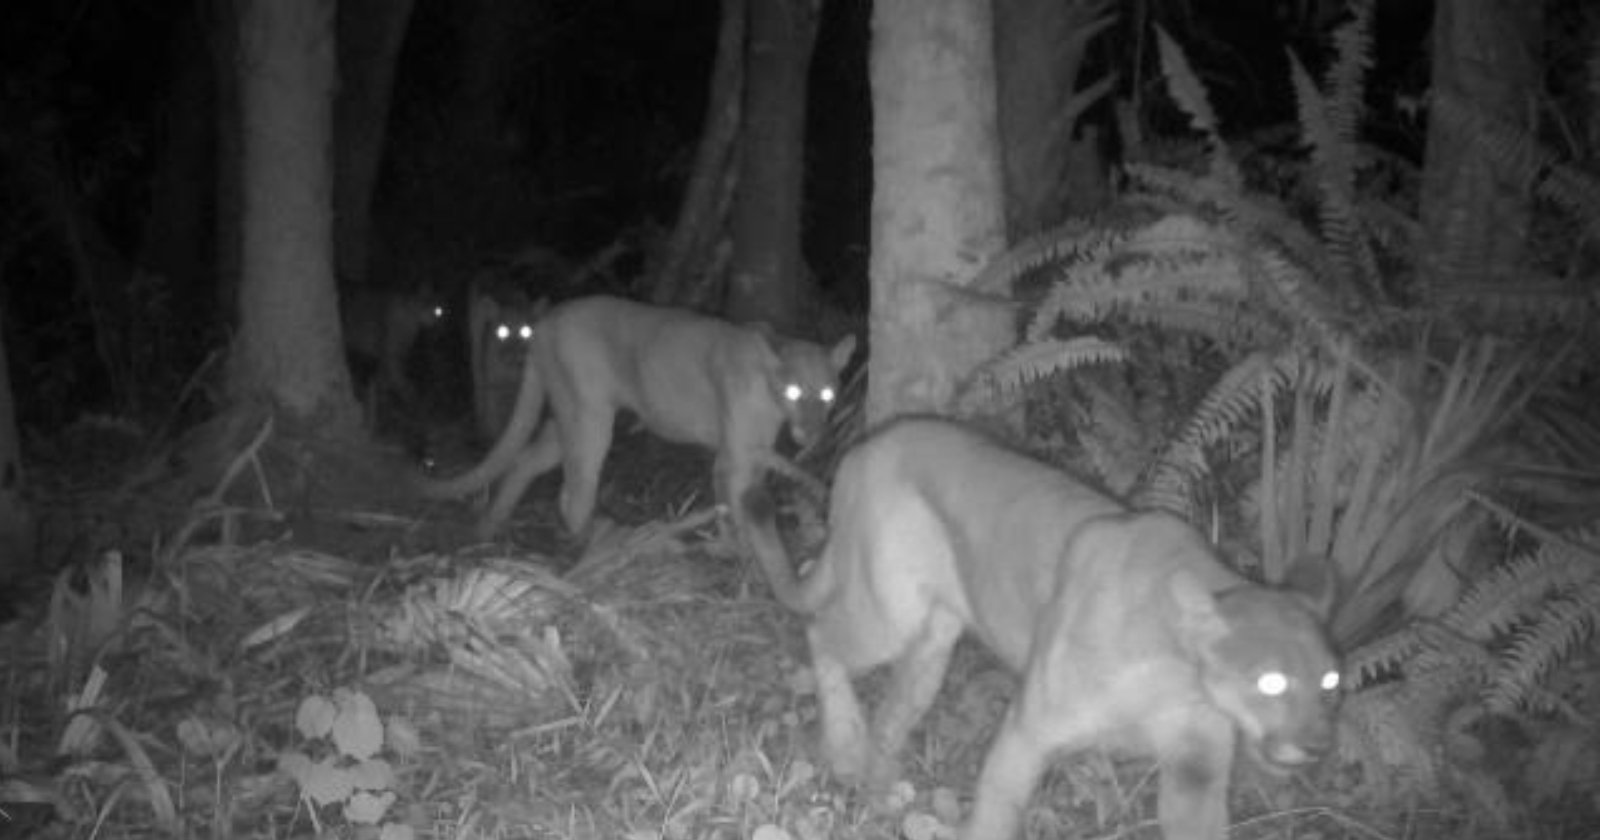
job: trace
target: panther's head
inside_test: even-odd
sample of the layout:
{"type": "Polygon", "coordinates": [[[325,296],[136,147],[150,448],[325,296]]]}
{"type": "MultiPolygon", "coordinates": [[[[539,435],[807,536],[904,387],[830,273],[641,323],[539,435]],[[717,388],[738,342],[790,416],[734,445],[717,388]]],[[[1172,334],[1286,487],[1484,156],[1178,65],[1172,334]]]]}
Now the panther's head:
{"type": "Polygon", "coordinates": [[[1247,751],[1269,772],[1283,774],[1319,759],[1333,748],[1340,691],[1340,663],[1323,628],[1323,618],[1332,599],[1325,562],[1320,573],[1291,572],[1295,586],[1277,589],[1246,584],[1211,596],[1206,629],[1191,638],[1200,661],[1203,684],[1213,704],[1231,718],[1247,751]],[[1322,577],[1324,590],[1314,589],[1315,574],[1322,577]]]}
{"type": "Polygon", "coordinates": [[[854,337],[848,334],[830,349],[807,341],[792,340],[768,336],[776,359],[768,378],[774,399],[783,411],[791,435],[797,444],[805,446],[820,438],[826,431],[830,414],[839,397],[839,375],[854,350],[854,337]]]}

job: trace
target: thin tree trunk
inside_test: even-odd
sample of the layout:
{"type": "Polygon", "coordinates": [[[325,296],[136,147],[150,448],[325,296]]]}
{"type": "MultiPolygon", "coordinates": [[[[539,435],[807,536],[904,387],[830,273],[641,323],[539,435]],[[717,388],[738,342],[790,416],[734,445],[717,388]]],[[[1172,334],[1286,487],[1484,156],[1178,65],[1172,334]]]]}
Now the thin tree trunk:
{"type": "Polygon", "coordinates": [[[866,417],[869,425],[903,412],[946,410],[970,372],[1012,341],[1010,310],[973,301],[962,290],[1004,246],[1003,194],[995,102],[992,17],[989,0],[878,0],[874,7],[870,76],[873,104],[874,187],[871,230],[871,349],[866,417]]]}
{"type": "Polygon", "coordinates": [[[719,247],[736,182],[734,164],[739,139],[745,71],[743,58],[746,24],[745,0],[722,0],[717,49],[703,123],[694,161],[671,235],[659,260],[652,297],[653,302],[706,308],[721,295],[719,247]]]}
{"type": "Polygon", "coordinates": [[[335,211],[336,277],[359,286],[367,282],[372,231],[372,196],[384,151],[397,60],[411,15],[414,0],[339,0],[337,31],[338,35],[340,80],[335,110],[335,211]]]}
{"type": "MultiPolygon", "coordinates": [[[[1512,179],[1482,148],[1436,112],[1429,125],[1421,203],[1427,285],[1447,294],[1450,284],[1472,284],[1502,278],[1521,261],[1523,245],[1527,240],[1531,209],[1526,186],[1512,179]]],[[[1458,0],[1436,3],[1433,42],[1432,86],[1436,96],[1447,96],[1460,107],[1474,107],[1483,118],[1532,134],[1541,73],[1538,51],[1542,23],[1539,4],[1502,0],[1458,0]]]]}
{"type": "Polygon", "coordinates": [[[751,5],[748,42],[745,54],[746,76],[742,140],[732,225],[733,261],[727,300],[727,313],[737,321],[763,321],[791,331],[798,326],[806,277],[800,245],[807,79],[817,22],[812,0],[759,0],[751,5]]]}
{"type": "Polygon", "coordinates": [[[240,330],[234,353],[233,395],[246,403],[262,399],[292,422],[338,436],[359,434],[359,417],[342,354],[334,284],[331,203],[331,149],[335,61],[333,7],[330,0],[248,0],[241,25],[240,97],[244,172],[241,255],[240,330]]]}
{"type": "MultiPolygon", "coordinates": [[[[23,495],[24,477],[14,399],[10,378],[5,336],[0,328],[0,583],[11,581],[26,573],[34,563],[34,524],[30,509],[23,495]]],[[[0,325],[5,322],[0,312],[0,325]]]]}

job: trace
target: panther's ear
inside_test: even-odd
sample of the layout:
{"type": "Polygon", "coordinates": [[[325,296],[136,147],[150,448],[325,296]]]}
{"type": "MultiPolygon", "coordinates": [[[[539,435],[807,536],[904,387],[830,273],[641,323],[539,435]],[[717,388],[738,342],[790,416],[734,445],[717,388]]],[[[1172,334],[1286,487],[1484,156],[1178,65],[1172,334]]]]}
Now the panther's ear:
{"type": "Polygon", "coordinates": [[[1330,616],[1338,595],[1338,582],[1333,561],[1328,557],[1308,555],[1303,555],[1290,565],[1285,574],[1282,587],[1303,600],[1313,613],[1324,619],[1330,616]]]}
{"type": "Polygon", "coordinates": [[[782,364],[781,358],[786,339],[768,322],[764,321],[750,321],[742,325],[760,336],[769,352],[767,363],[768,372],[769,376],[776,377],[782,364]]]}
{"type": "Polygon", "coordinates": [[[834,345],[830,352],[830,362],[835,372],[842,371],[848,363],[855,350],[856,342],[855,335],[847,334],[834,345]]]}
{"type": "Polygon", "coordinates": [[[1215,595],[1199,576],[1187,569],[1180,568],[1168,579],[1168,589],[1176,607],[1176,625],[1183,637],[1198,648],[1208,646],[1228,633],[1226,620],[1219,614],[1215,595]]]}

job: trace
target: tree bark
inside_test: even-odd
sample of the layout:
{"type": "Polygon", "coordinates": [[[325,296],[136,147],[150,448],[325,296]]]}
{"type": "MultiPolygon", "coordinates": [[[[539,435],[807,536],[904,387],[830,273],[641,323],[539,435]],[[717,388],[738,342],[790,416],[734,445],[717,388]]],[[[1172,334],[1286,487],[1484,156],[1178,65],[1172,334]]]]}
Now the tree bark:
{"type": "Polygon", "coordinates": [[[999,122],[1004,164],[1007,224],[1013,241],[1055,226],[1069,216],[1085,214],[1103,206],[1109,198],[1108,168],[1092,131],[1074,139],[1081,114],[1110,90],[1110,76],[1081,91],[1075,90],[1089,42],[1115,19],[1107,0],[996,0],[994,7],[999,122]]]}
{"type": "Polygon", "coordinates": [[[734,163],[739,140],[745,72],[743,53],[746,25],[745,0],[722,0],[717,48],[704,119],[691,171],[669,240],[664,248],[657,267],[652,297],[653,303],[708,308],[720,295],[719,245],[729,213],[735,181],[734,163]]]}
{"type": "Polygon", "coordinates": [[[329,0],[246,0],[241,23],[240,93],[243,161],[240,308],[240,330],[234,350],[231,386],[236,401],[251,403],[263,401],[292,423],[336,436],[358,436],[360,416],[343,359],[334,285],[331,204],[331,149],[335,60],[333,8],[329,0]]]}
{"type": "Polygon", "coordinates": [[[359,286],[367,283],[372,229],[372,196],[384,151],[395,72],[414,0],[339,0],[337,27],[340,77],[336,105],[334,199],[336,276],[343,281],[359,286]]]}
{"type": "Polygon", "coordinates": [[[865,414],[869,425],[903,412],[948,410],[957,390],[973,369],[1012,342],[1010,310],[977,302],[962,290],[1004,246],[1003,193],[995,101],[992,18],[989,0],[878,0],[874,7],[870,76],[873,105],[874,192],[872,202],[870,275],[871,289],[869,390],[865,414]]]}
{"type": "Polygon", "coordinates": [[[817,24],[813,0],[758,0],[750,5],[749,36],[745,53],[744,121],[732,223],[732,268],[726,304],[729,317],[739,321],[763,321],[792,332],[801,313],[806,276],[801,250],[801,210],[803,185],[807,78],[817,24]]]}
{"type": "MultiPolygon", "coordinates": [[[[35,535],[33,518],[23,494],[24,476],[14,398],[10,379],[5,337],[0,328],[0,583],[14,580],[28,572],[34,563],[35,535]]],[[[5,318],[0,314],[0,326],[5,318]]]]}
{"type": "MultiPolygon", "coordinates": [[[[1521,260],[1523,244],[1527,241],[1531,212],[1528,189],[1460,131],[1436,112],[1429,122],[1421,200],[1426,286],[1447,294],[1450,284],[1470,285],[1504,278],[1521,260]]],[[[1501,0],[1460,0],[1436,3],[1433,37],[1432,87],[1436,97],[1447,96],[1460,107],[1474,108],[1482,117],[1533,136],[1541,70],[1538,52],[1542,23],[1540,4],[1501,0]]]]}

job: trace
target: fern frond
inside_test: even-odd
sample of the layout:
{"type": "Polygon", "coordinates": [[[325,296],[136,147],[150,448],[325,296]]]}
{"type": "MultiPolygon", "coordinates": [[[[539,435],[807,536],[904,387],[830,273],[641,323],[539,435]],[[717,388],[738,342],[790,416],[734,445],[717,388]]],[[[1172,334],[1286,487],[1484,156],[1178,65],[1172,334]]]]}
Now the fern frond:
{"type": "Polygon", "coordinates": [[[1195,482],[1209,472],[1204,455],[1207,447],[1229,435],[1252,417],[1265,390],[1280,392],[1288,385],[1295,355],[1273,355],[1258,351],[1249,355],[1220,377],[1207,393],[1180,431],[1156,460],[1148,476],[1134,496],[1135,507],[1153,507],[1185,515],[1193,514],[1195,495],[1193,489],[1195,482]]]}
{"type": "Polygon", "coordinates": [[[989,262],[971,285],[974,290],[991,294],[1011,294],[1018,279],[1045,266],[1096,261],[1115,249],[1128,233],[1117,227],[1093,224],[1092,220],[1073,218],[1056,227],[1032,236],[1009,248],[989,262]]]}
{"type": "MultiPolygon", "coordinates": [[[[1130,180],[1143,192],[1131,200],[1169,214],[1189,214],[1200,208],[1219,214],[1233,234],[1236,253],[1251,255],[1243,263],[1256,265],[1272,283],[1273,297],[1265,303],[1271,308],[1280,308],[1294,321],[1304,320],[1320,335],[1350,334],[1356,318],[1345,314],[1339,301],[1344,284],[1322,243],[1284,209],[1275,203],[1222,186],[1213,180],[1159,167],[1131,164],[1126,167],[1130,180]]],[[[1370,313],[1358,317],[1370,321],[1370,313]]]]}
{"type": "Polygon", "coordinates": [[[1328,67],[1324,88],[1330,93],[1326,105],[1327,120],[1336,137],[1352,145],[1359,136],[1359,125],[1365,111],[1364,84],[1368,72],[1374,65],[1371,26],[1374,5],[1372,0],[1357,0],[1350,4],[1351,19],[1336,29],[1333,35],[1335,58],[1328,67]]]}
{"type": "Polygon", "coordinates": [[[1291,53],[1290,60],[1293,83],[1298,101],[1302,131],[1311,147],[1315,175],[1321,197],[1317,207],[1321,238],[1343,285],[1349,288],[1360,288],[1372,295],[1377,289],[1377,268],[1354,199],[1356,165],[1353,116],[1345,116],[1353,124],[1343,127],[1353,133],[1345,135],[1333,121],[1331,104],[1325,99],[1299,61],[1291,53]]]}
{"type": "Polygon", "coordinates": [[[1413,658],[1426,642],[1421,623],[1413,622],[1393,632],[1381,636],[1346,653],[1344,659],[1342,687],[1347,690],[1359,689],[1371,682],[1392,672],[1413,658]]]}
{"type": "Polygon", "coordinates": [[[1116,316],[1126,321],[1202,336],[1222,346],[1281,345],[1291,330],[1269,309],[1248,305],[1253,300],[1238,256],[1240,243],[1220,230],[1186,215],[1163,219],[1126,236],[1114,251],[1095,254],[1095,259],[1068,266],[1044,297],[1026,330],[1027,341],[1047,339],[1061,320],[1088,324],[1116,316]]]}
{"type": "Polygon", "coordinates": [[[1600,577],[1592,577],[1589,581],[1566,594],[1546,601],[1530,624],[1515,630],[1513,640],[1492,677],[1485,699],[1491,711],[1508,712],[1522,705],[1532,689],[1542,683],[1547,675],[1593,635],[1596,623],[1600,621],[1600,577]]]}
{"type": "Polygon", "coordinates": [[[1008,400],[1016,398],[1018,392],[1045,376],[1074,370],[1090,365],[1126,362],[1127,354],[1123,346],[1091,336],[1080,336],[1069,339],[1048,339],[1026,343],[983,365],[973,373],[968,385],[962,389],[959,401],[964,408],[972,401],[996,397],[1008,400]]]}
{"type": "Polygon", "coordinates": [[[1542,540],[1537,549],[1505,562],[1478,580],[1442,620],[1446,625],[1471,638],[1486,640],[1513,629],[1538,607],[1550,594],[1589,585],[1600,576],[1600,552],[1583,544],[1586,538],[1581,534],[1570,540],[1542,540]]]}
{"type": "Polygon", "coordinates": [[[1236,163],[1229,154],[1220,134],[1220,123],[1210,105],[1207,93],[1197,74],[1193,70],[1181,48],[1162,27],[1157,26],[1158,49],[1164,76],[1169,93],[1182,111],[1189,116],[1191,125],[1206,135],[1210,154],[1210,177],[1241,189],[1245,180],[1236,163]]]}

